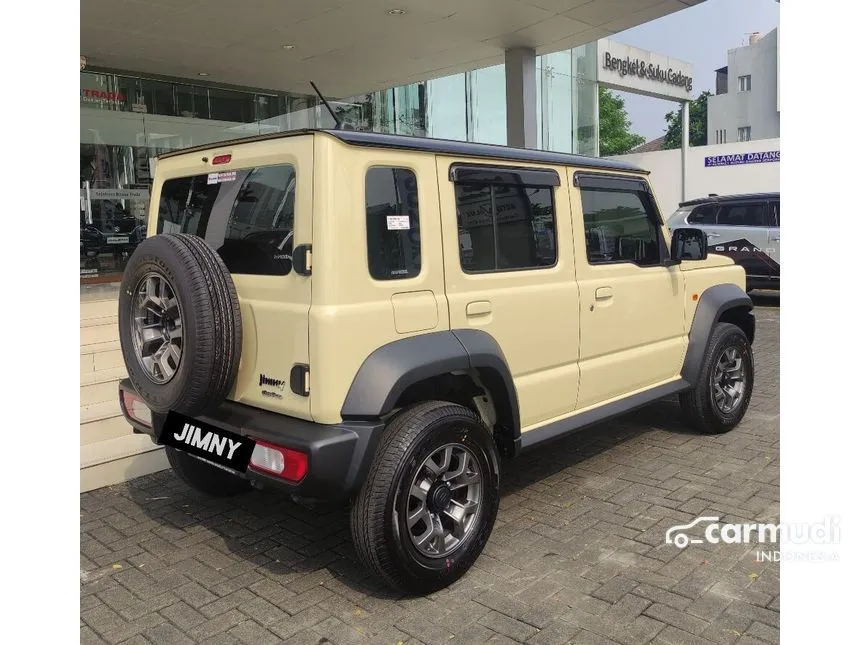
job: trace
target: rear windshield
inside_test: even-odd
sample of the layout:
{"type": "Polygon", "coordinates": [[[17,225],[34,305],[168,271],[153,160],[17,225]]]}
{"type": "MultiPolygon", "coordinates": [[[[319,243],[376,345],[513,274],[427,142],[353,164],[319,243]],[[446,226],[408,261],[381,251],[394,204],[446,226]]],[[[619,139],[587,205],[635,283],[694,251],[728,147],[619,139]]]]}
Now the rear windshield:
{"type": "Polygon", "coordinates": [[[160,197],[157,233],[188,233],[202,237],[218,252],[232,274],[287,275],[292,267],[293,236],[296,174],[292,164],[279,165],[224,172],[216,172],[168,180],[163,183],[160,197]]]}

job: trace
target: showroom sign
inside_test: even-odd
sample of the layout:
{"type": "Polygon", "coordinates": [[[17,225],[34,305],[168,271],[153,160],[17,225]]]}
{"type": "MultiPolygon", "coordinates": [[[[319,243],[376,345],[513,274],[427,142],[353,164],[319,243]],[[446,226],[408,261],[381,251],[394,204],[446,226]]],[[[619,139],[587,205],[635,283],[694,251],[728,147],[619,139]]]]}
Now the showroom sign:
{"type": "Polygon", "coordinates": [[[82,100],[85,102],[98,102],[125,103],[126,97],[122,92],[114,92],[97,89],[82,89],[82,100]]]}
{"type": "Polygon", "coordinates": [[[755,152],[710,156],[706,156],[704,160],[705,167],[715,167],[776,162],[780,162],[780,151],[775,151],[755,152]]]}
{"type": "Polygon", "coordinates": [[[656,53],[636,48],[607,39],[598,40],[597,79],[599,84],[616,89],[672,100],[681,100],[690,99],[693,88],[692,64],[656,53]]]}

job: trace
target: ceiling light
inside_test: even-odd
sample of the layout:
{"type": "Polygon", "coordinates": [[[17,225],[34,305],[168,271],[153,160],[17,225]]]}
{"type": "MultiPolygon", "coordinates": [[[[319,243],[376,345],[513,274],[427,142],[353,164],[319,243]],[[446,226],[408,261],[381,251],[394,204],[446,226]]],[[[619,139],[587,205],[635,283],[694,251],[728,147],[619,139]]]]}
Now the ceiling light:
{"type": "Polygon", "coordinates": [[[404,9],[398,8],[394,8],[393,9],[389,9],[386,13],[391,16],[400,16],[406,14],[406,10],[404,9]]]}
{"type": "Polygon", "coordinates": [[[295,45],[291,44],[283,44],[281,47],[286,50],[291,50],[295,48],[295,45]]]}
{"type": "Polygon", "coordinates": [[[207,72],[198,72],[198,76],[203,76],[201,77],[209,76],[209,73],[207,72]]]}

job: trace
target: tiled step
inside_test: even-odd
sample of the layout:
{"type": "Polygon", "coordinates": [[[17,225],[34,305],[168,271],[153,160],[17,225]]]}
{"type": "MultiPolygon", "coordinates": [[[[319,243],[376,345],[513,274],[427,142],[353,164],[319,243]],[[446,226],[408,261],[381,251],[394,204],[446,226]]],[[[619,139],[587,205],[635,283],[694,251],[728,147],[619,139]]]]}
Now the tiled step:
{"type": "MultiPolygon", "coordinates": [[[[124,365],[119,366],[86,373],[81,373],[81,386],[109,383],[116,383],[127,376],[127,371],[124,365]]],[[[83,400],[84,392],[81,391],[81,396],[83,400]]]]}
{"type": "Polygon", "coordinates": [[[119,403],[118,397],[115,389],[115,395],[111,400],[87,405],[81,405],[80,410],[80,423],[83,424],[122,416],[122,412],[119,403]]]}
{"type": "Polygon", "coordinates": [[[120,416],[100,420],[80,425],[80,443],[82,446],[127,436],[133,434],[131,425],[126,421],[124,417],[120,416]]]}
{"type": "Polygon", "coordinates": [[[118,350],[121,348],[118,338],[114,340],[94,343],[85,345],[81,344],[80,351],[81,355],[90,354],[94,354],[118,350]]]}
{"type": "Polygon", "coordinates": [[[80,404],[82,407],[105,402],[117,400],[117,379],[111,379],[102,382],[86,385],[82,385],[80,389],[80,404]]]}

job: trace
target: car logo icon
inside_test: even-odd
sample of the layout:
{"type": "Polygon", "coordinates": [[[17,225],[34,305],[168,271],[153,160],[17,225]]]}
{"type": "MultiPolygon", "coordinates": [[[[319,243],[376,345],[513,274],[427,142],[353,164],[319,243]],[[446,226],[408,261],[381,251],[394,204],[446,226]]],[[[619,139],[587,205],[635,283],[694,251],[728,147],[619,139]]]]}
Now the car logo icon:
{"type": "Polygon", "coordinates": [[[684,549],[690,544],[699,544],[704,541],[699,538],[690,538],[684,531],[704,522],[715,522],[719,521],[719,517],[714,516],[698,517],[689,524],[672,526],[666,532],[665,539],[665,543],[669,544],[673,544],[680,549],[684,549]]]}

